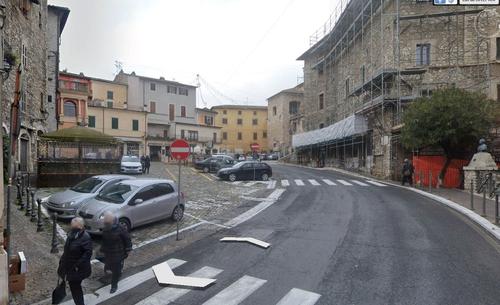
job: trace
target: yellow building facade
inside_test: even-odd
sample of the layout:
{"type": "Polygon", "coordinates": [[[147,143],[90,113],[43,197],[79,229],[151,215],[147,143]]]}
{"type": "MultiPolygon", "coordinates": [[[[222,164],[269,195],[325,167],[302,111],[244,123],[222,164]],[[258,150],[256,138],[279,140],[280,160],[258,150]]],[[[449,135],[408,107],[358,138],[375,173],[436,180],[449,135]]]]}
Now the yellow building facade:
{"type": "Polygon", "coordinates": [[[87,123],[89,128],[93,128],[104,133],[115,137],[124,142],[123,153],[127,155],[135,155],[139,156],[146,153],[145,147],[145,142],[147,130],[147,112],[133,109],[128,109],[127,96],[127,86],[106,80],[92,78],[92,100],[88,106],[88,116],[87,123]]]}
{"type": "Polygon", "coordinates": [[[267,152],[268,148],[267,129],[268,111],[266,106],[253,106],[231,105],[212,106],[213,111],[217,112],[215,119],[215,126],[222,126],[221,133],[221,140],[220,151],[224,153],[233,153],[244,154],[252,152],[252,150],[259,152],[267,152]]]}

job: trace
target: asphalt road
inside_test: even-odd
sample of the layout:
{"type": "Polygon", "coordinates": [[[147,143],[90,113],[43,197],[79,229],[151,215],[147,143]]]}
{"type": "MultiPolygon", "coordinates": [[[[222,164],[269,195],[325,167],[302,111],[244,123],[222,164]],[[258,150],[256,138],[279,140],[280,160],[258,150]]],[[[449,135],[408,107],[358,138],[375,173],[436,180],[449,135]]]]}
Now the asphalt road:
{"type": "Polygon", "coordinates": [[[333,172],[279,165],[273,165],[276,180],[286,179],[291,182],[281,199],[257,216],[233,229],[225,230],[194,243],[165,258],[159,253],[157,263],[172,258],[186,260],[185,264],[174,270],[177,275],[187,275],[204,267],[211,268],[217,282],[205,290],[164,290],[164,297],[153,297],[162,289],[153,278],[109,300],[103,304],[135,304],[141,301],[145,304],[168,304],[165,295],[180,293],[172,304],[241,304],[254,305],[277,304],[287,293],[290,298],[280,304],[500,304],[500,252],[498,246],[487,236],[461,216],[431,200],[410,191],[390,186],[381,187],[366,183],[366,179],[358,179],[333,172]],[[267,251],[249,244],[221,243],[217,240],[224,236],[253,236],[273,244],[267,251]],[[294,183],[295,178],[304,181],[304,187],[294,183]],[[338,185],[326,185],[322,179],[328,179],[338,185]],[[364,182],[366,186],[353,183],[353,179],[364,182]],[[339,179],[354,185],[342,185],[339,179]],[[303,302],[295,302],[299,296],[304,298],[303,302]],[[311,184],[310,179],[320,182],[316,185],[311,184]],[[295,295],[293,288],[302,289],[295,295]],[[322,296],[314,303],[318,295],[322,296]]]}

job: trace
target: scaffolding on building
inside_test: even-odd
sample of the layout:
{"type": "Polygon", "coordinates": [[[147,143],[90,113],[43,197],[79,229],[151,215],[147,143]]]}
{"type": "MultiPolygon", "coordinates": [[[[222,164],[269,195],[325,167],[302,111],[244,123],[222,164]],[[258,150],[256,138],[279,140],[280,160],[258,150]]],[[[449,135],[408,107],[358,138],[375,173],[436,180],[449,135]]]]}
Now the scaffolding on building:
{"type": "MultiPolygon", "coordinates": [[[[394,168],[405,156],[398,137],[405,105],[419,97],[431,95],[433,90],[456,85],[465,89],[474,88],[487,93],[492,79],[490,72],[490,33],[482,35],[480,29],[498,28],[490,13],[480,18],[485,10],[480,7],[435,7],[427,3],[418,3],[414,1],[388,0],[342,0],[324,25],[310,37],[311,48],[298,59],[315,58],[312,69],[325,78],[322,92],[333,92],[325,110],[330,113],[327,118],[329,125],[355,114],[365,116],[369,122],[369,131],[361,137],[338,139],[334,142],[321,142],[305,145],[294,145],[299,162],[319,166],[329,162],[337,166],[347,167],[355,163],[369,167],[374,164],[373,158],[377,158],[377,169],[382,176],[399,171],[394,168]],[[432,62],[417,62],[414,43],[408,41],[433,41],[439,36],[445,37],[447,48],[433,51],[432,62]],[[356,154],[353,149],[351,155],[343,153],[350,151],[349,146],[372,146],[360,149],[363,155],[356,154]],[[335,160],[324,159],[333,146],[335,160]],[[407,8],[412,6],[421,8],[412,14],[407,8]],[[430,74],[437,75],[432,80],[430,74]],[[360,66],[359,70],[351,67],[360,66]]],[[[305,125],[307,130],[317,129],[310,123],[316,123],[313,117],[308,124],[306,111],[305,125]]],[[[428,60],[421,54],[421,60],[428,60]]]]}

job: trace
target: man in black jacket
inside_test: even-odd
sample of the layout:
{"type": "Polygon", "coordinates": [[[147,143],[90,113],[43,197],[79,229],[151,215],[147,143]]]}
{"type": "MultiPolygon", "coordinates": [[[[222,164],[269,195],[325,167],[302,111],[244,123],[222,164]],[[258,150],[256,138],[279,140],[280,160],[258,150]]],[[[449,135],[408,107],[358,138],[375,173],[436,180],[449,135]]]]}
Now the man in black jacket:
{"type": "Polygon", "coordinates": [[[118,282],[121,276],[124,261],[128,256],[129,253],[132,249],[132,245],[131,240],[126,228],[121,225],[120,224],[115,216],[110,212],[105,212],[103,220],[104,226],[102,237],[102,244],[101,251],[104,255],[105,268],[112,272],[111,287],[110,293],[116,292],[118,282]]]}
{"type": "Polygon", "coordinates": [[[404,186],[407,181],[410,186],[414,185],[413,184],[413,178],[414,168],[412,164],[408,159],[404,159],[404,161],[402,171],[402,185],[404,186]]]}
{"type": "Polygon", "coordinates": [[[64,251],[59,263],[58,274],[61,278],[65,279],[68,283],[72,294],[73,299],[76,305],[84,305],[84,298],[81,284],[83,280],[91,275],[91,264],[90,262],[92,254],[92,241],[90,235],[84,230],[84,220],[79,217],[74,217],[71,222],[71,230],[65,242],[64,251]]]}
{"type": "Polygon", "coordinates": [[[146,155],[145,158],[145,173],[149,174],[149,170],[151,165],[151,160],[149,155],[146,155]]]}

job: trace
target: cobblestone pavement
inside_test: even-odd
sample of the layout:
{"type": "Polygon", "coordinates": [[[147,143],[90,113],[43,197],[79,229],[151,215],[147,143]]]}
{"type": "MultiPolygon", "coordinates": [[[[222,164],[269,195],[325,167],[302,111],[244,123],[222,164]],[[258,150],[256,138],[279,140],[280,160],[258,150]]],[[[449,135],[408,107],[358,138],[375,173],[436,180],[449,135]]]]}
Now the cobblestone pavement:
{"type": "MultiPolygon", "coordinates": [[[[255,198],[265,197],[274,190],[267,188],[267,184],[262,182],[248,183],[219,181],[214,175],[201,173],[191,167],[181,166],[181,191],[185,194],[186,202],[185,217],[180,224],[181,234],[181,241],[175,241],[176,223],[169,219],[158,222],[134,229],[131,233],[132,240],[135,247],[125,264],[125,272],[133,272],[141,269],[141,266],[153,261],[158,257],[160,253],[165,254],[175,250],[222,228],[224,223],[259,203],[255,198]],[[172,237],[166,242],[154,242],[168,238],[172,237]],[[191,227],[196,228],[192,230],[185,230],[191,227]]],[[[59,255],[50,254],[50,221],[46,219],[47,226],[45,234],[32,234],[29,242],[22,245],[21,249],[25,249],[32,261],[28,283],[29,290],[14,297],[12,304],[31,304],[43,300],[41,304],[50,304],[45,300],[49,297],[57,279],[56,271],[59,255]]],[[[177,180],[178,164],[167,164],[159,162],[153,162],[149,173],[137,177],[151,177],[177,180]]],[[[95,263],[93,269],[93,273],[90,279],[84,281],[84,288],[86,292],[95,290],[104,285],[109,284],[110,278],[103,273],[102,263],[95,263]]],[[[36,195],[42,198],[61,190],[57,188],[51,189],[40,189],[36,195]]],[[[60,231],[67,231],[70,224],[66,221],[59,221],[60,231]]],[[[14,223],[13,227],[30,227],[29,219],[21,218],[27,225],[14,223]]],[[[100,237],[94,237],[94,250],[100,249],[100,237]]],[[[19,235],[28,235],[23,229],[19,235]]]]}

